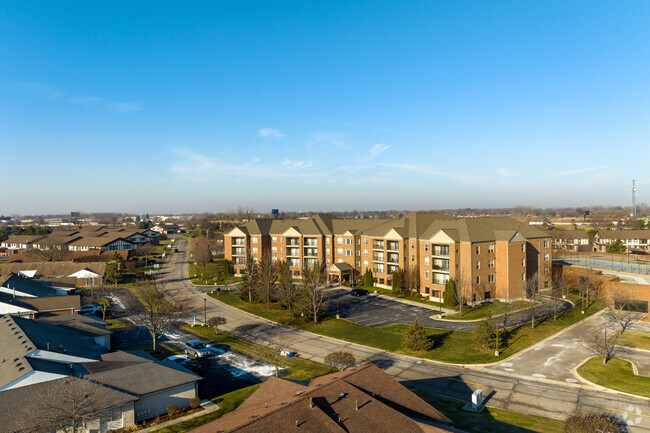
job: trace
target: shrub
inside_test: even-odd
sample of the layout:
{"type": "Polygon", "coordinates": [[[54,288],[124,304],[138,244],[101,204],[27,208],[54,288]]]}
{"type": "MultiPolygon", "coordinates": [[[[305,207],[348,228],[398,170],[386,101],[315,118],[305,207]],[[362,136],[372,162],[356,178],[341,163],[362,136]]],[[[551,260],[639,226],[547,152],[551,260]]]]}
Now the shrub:
{"type": "Polygon", "coordinates": [[[196,397],[190,399],[190,407],[193,409],[195,409],[199,407],[201,403],[201,402],[200,398],[196,397]]]}
{"type": "Polygon", "coordinates": [[[372,287],[374,286],[372,272],[368,269],[365,274],[364,277],[364,285],[367,287],[372,287]]]}
{"type": "Polygon", "coordinates": [[[484,319],[475,323],[473,327],[473,333],[474,341],[478,344],[487,349],[492,349],[496,348],[496,327],[492,319],[489,315],[484,319]]]}
{"type": "Polygon", "coordinates": [[[340,350],[336,350],[330,353],[326,356],[324,360],[326,365],[328,365],[341,371],[345,370],[346,368],[353,367],[356,363],[355,359],[353,354],[346,350],[342,349],[340,350]]]}
{"type": "Polygon", "coordinates": [[[167,405],[166,408],[168,415],[173,415],[177,410],[177,406],[174,404],[169,404],[171,405],[167,405]]]}
{"type": "Polygon", "coordinates": [[[420,324],[419,319],[416,318],[412,326],[409,327],[404,333],[402,337],[402,345],[407,350],[417,352],[426,352],[432,348],[433,342],[429,339],[423,326],[420,324]]]}
{"type": "Polygon", "coordinates": [[[453,308],[456,304],[454,293],[454,283],[453,279],[448,279],[445,284],[445,288],[443,302],[444,307],[453,308]]]}
{"type": "Polygon", "coordinates": [[[625,431],[616,421],[602,414],[573,414],[566,418],[563,425],[563,433],[590,433],[594,432],[609,433],[620,433],[625,431]]]}

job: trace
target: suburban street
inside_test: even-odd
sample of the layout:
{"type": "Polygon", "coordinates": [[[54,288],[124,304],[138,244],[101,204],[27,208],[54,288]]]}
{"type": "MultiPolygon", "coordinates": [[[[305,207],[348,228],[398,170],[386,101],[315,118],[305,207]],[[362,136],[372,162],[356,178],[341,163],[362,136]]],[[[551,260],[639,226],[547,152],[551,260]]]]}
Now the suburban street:
{"type": "MultiPolygon", "coordinates": [[[[188,279],[188,240],[177,237],[175,246],[180,251],[170,255],[158,274],[158,286],[165,296],[181,305],[190,323],[192,314],[203,317],[205,304],[208,317],[218,315],[226,317],[228,321],[222,329],[236,336],[266,346],[275,334],[284,334],[288,343],[287,350],[297,351],[301,357],[323,363],[325,355],[336,348],[346,348],[353,352],[360,362],[373,362],[410,388],[467,401],[474,390],[482,389],[488,405],[519,412],[559,419],[578,410],[590,412],[604,412],[627,422],[630,432],[650,432],[650,405],[648,399],[616,393],[580,383],[571,372],[572,366],[590,356],[571,347],[580,327],[589,327],[587,323],[555,336],[551,339],[497,364],[486,366],[445,364],[387,352],[285,327],[244,312],[212,299],[194,287],[188,279]],[[560,358],[571,353],[571,362],[560,362],[552,357],[560,358]]],[[[600,320],[597,315],[592,321],[600,320]]]]}

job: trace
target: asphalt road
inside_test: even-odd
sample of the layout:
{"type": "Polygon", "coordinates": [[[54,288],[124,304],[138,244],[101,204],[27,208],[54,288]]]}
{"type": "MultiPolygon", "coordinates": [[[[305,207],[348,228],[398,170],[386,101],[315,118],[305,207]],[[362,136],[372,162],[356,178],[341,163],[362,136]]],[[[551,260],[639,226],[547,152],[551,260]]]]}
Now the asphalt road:
{"type": "MultiPolygon", "coordinates": [[[[579,410],[590,412],[605,413],[619,418],[627,423],[630,432],[650,432],[650,405],[648,399],[632,396],[623,395],[582,384],[525,375],[484,366],[463,366],[440,363],[382,351],[281,326],[231,307],[206,296],[195,288],[188,280],[187,251],[188,240],[177,238],[176,245],[180,251],[171,255],[159,276],[159,288],[167,297],[183,306],[188,315],[193,314],[203,315],[205,298],[208,317],[218,315],[226,317],[229,322],[222,328],[228,333],[267,346],[274,335],[283,334],[288,342],[287,349],[298,352],[304,358],[322,363],[326,354],[337,348],[346,348],[353,352],[360,362],[373,362],[408,387],[419,390],[467,401],[475,389],[482,389],[488,405],[524,413],[559,419],[579,410]]],[[[536,362],[544,362],[538,357],[536,362]]],[[[523,353],[532,352],[534,348],[523,353]]]]}

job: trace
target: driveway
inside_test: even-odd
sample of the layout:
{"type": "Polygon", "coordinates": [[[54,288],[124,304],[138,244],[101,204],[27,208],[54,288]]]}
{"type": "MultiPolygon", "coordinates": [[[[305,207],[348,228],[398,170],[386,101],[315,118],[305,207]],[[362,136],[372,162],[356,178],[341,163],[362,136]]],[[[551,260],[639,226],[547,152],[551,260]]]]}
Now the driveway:
{"type": "MultiPolygon", "coordinates": [[[[471,331],[475,322],[471,321],[458,321],[438,320],[431,317],[439,312],[434,309],[406,304],[393,300],[375,296],[371,294],[361,297],[354,297],[349,294],[349,290],[341,288],[327,290],[324,307],[328,313],[334,315],[338,313],[341,317],[359,324],[371,327],[379,327],[394,324],[412,324],[417,317],[423,326],[442,329],[471,331]]],[[[507,327],[529,322],[531,318],[531,311],[525,310],[510,314],[507,327]]],[[[537,308],[535,313],[537,318],[553,315],[553,301],[545,297],[540,298],[541,305],[537,308]]],[[[565,301],[561,301],[558,306],[558,312],[566,311],[572,308],[572,303],[565,301]]],[[[499,326],[503,325],[499,319],[495,317],[494,322],[499,326]]]]}

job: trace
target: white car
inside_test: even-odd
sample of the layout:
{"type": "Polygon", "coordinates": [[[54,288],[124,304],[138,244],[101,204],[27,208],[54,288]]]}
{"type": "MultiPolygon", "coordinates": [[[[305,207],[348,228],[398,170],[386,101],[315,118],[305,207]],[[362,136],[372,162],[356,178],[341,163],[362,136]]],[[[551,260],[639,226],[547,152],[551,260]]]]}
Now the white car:
{"type": "Polygon", "coordinates": [[[78,314],[87,315],[92,315],[97,314],[101,312],[101,307],[97,305],[88,304],[83,306],[79,309],[78,314]]]}
{"type": "Polygon", "coordinates": [[[184,350],[185,354],[192,356],[190,357],[199,358],[207,357],[212,355],[212,351],[202,342],[197,340],[191,340],[186,342],[184,346],[184,350]]]}

